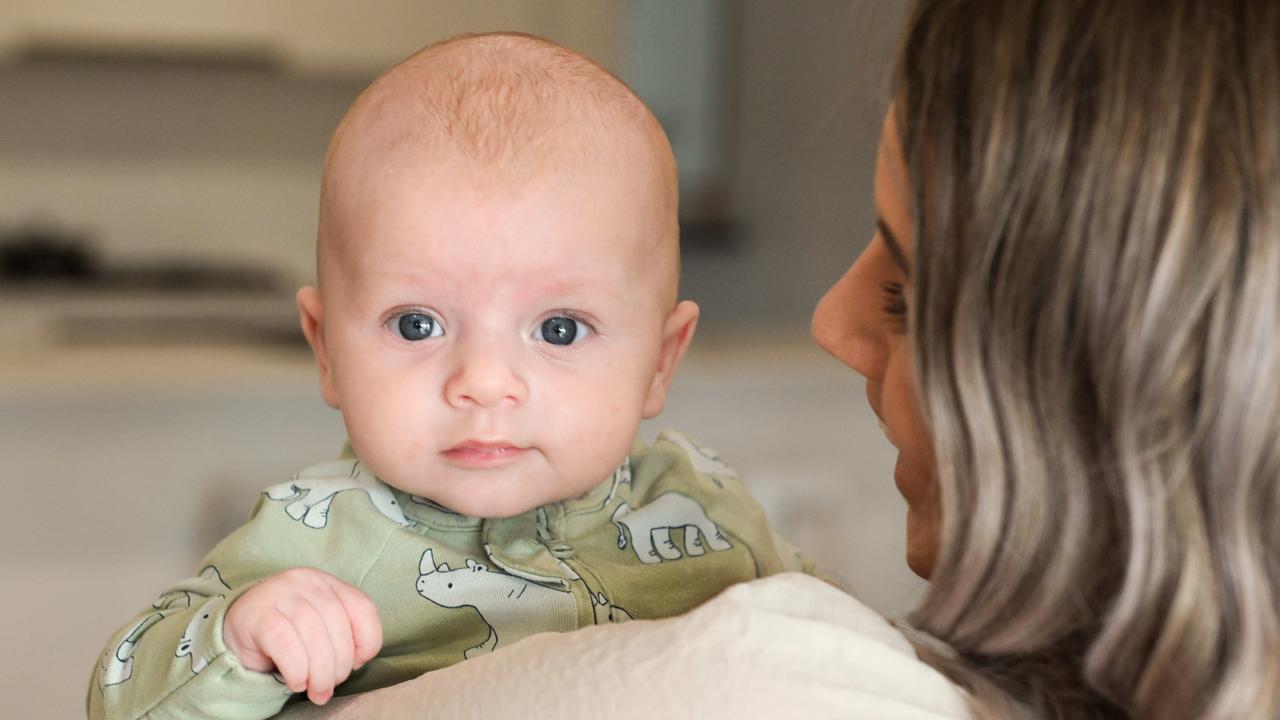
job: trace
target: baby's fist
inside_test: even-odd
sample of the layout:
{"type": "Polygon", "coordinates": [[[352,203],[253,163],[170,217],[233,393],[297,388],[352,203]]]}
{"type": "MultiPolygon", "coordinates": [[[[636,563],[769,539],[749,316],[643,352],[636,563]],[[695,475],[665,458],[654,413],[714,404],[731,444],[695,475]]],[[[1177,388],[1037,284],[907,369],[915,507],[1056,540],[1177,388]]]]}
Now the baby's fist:
{"type": "Polygon", "coordinates": [[[310,701],[323,705],[332,697],[334,687],[344,681],[352,671],[374,657],[381,648],[382,630],[376,607],[363,592],[331,575],[315,568],[293,568],[267,578],[244,593],[228,609],[223,625],[223,641],[247,669],[263,672],[278,671],[293,692],[306,690],[310,701]]]}

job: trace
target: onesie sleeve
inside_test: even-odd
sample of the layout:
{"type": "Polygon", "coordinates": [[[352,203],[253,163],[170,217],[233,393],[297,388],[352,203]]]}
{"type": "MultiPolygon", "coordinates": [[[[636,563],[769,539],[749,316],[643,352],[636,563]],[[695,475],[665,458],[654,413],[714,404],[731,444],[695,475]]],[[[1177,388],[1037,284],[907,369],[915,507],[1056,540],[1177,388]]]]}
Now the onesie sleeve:
{"type": "Polygon", "coordinates": [[[198,575],[174,583],[112,636],[95,667],[87,698],[89,720],[133,720],[137,718],[183,718],[198,717],[234,719],[267,718],[279,711],[290,694],[286,687],[269,674],[246,670],[222,642],[222,627],[227,608],[257,581],[274,573],[270,564],[248,561],[245,544],[260,538],[269,523],[263,521],[260,501],[250,522],[225,540],[206,558],[198,575]]]}
{"type": "Polygon", "coordinates": [[[272,717],[291,695],[284,683],[271,674],[247,670],[224,644],[222,629],[227,609],[254,584],[291,567],[315,567],[358,586],[394,523],[370,522],[369,517],[381,514],[396,520],[396,508],[375,506],[382,497],[375,485],[361,487],[366,493],[342,493],[360,479],[350,461],[342,468],[328,468],[314,477],[302,476],[266,490],[255,506],[250,520],[218,544],[203,561],[198,575],[173,584],[111,637],[94,670],[87,697],[89,720],[133,720],[141,718],[202,718],[236,720],[272,717]],[[334,475],[346,484],[335,485],[334,475]]]}

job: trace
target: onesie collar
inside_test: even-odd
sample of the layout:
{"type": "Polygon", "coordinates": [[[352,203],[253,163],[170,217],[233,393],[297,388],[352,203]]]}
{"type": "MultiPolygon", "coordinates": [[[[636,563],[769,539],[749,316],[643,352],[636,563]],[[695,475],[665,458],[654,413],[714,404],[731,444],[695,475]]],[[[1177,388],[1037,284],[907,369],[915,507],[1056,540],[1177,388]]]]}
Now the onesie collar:
{"type": "MultiPolygon", "coordinates": [[[[628,456],[610,476],[578,497],[550,504],[508,518],[480,518],[457,513],[433,501],[389,486],[406,518],[419,524],[439,530],[469,532],[479,532],[486,555],[494,565],[510,574],[567,591],[571,582],[580,577],[564,560],[572,557],[573,551],[564,534],[567,520],[579,521],[609,508],[620,494],[627,495],[632,477],[631,456],[628,456]]],[[[346,442],[340,458],[357,459],[350,445],[346,442]]],[[[638,443],[633,446],[632,456],[644,448],[638,443]]]]}

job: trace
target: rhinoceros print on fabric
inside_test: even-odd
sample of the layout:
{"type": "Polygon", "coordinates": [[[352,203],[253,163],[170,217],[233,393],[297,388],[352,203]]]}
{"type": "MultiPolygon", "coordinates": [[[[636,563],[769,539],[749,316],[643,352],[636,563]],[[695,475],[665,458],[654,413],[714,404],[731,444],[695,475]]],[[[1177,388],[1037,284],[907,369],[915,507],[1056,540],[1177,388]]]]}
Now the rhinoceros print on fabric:
{"type": "Polygon", "coordinates": [[[474,608],[488,626],[489,634],[485,641],[465,651],[464,658],[471,658],[536,633],[550,631],[565,631],[575,629],[577,612],[571,592],[551,588],[502,572],[491,571],[486,565],[467,559],[465,567],[451,569],[447,563],[435,564],[432,549],[427,549],[421,557],[416,588],[421,596],[444,608],[474,608]]]}

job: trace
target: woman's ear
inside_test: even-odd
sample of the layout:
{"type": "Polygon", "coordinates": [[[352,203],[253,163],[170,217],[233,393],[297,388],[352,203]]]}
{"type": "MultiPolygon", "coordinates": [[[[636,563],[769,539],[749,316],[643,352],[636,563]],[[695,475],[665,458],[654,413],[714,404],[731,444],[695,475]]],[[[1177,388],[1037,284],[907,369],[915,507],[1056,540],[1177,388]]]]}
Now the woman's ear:
{"type": "Polygon", "coordinates": [[[296,298],[299,309],[302,330],[313,352],[319,372],[323,397],[326,403],[335,409],[339,409],[339,399],[333,380],[331,368],[327,355],[323,321],[323,303],[319,292],[316,288],[308,286],[298,290],[296,298]]]}
{"type": "Polygon", "coordinates": [[[669,315],[664,324],[657,366],[650,388],[643,407],[642,417],[646,419],[656,416],[664,409],[668,392],[681,358],[689,346],[694,335],[700,309],[694,302],[686,300],[679,302],[669,315]]]}

